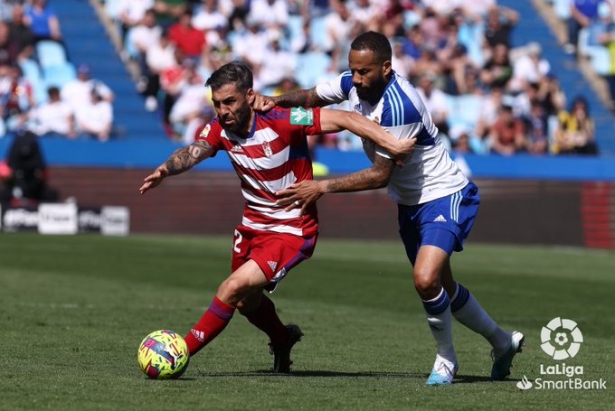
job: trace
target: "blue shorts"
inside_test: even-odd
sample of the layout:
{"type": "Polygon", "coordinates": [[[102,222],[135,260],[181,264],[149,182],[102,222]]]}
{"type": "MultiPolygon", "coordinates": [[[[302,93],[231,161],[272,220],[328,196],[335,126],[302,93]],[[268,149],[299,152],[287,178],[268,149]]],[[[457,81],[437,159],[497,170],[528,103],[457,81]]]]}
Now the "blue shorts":
{"type": "Polygon", "coordinates": [[[398,212],[399,232],[405,247],[407,255],[410,261],[414,265],[420,247],[424,245],[431,245],[443,249],[449,256],[455,251],[462,251],[464,243],[472,227],[478,211],[480,200],[477,186],[471,181],[460,192],[422,204],[410,206],[398,204],[398,212]]]}

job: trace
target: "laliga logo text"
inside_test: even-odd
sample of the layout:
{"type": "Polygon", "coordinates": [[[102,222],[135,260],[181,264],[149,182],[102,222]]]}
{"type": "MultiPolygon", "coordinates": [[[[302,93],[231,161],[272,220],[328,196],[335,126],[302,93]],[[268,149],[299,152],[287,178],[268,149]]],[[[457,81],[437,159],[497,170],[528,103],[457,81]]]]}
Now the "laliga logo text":
{"type": "MultiPolygon", "coordinates": [[[[575,321],[558,317],[551,320],[541,331],[541,349],[554,360],[559,361],[575,357],[578,353],[583,342],[583,336],[575,321]]],[[[540,376],[563,376],[568,378],[559,380],[547,380],[542,377],[537,378],[532,382],[524,375],[522,380],[517,383],[517,387],[522,390],[528,390],[532,388],[537,390],[548,389],[606,389],[606,381],[602,378],[598,380],[583,380],[580,376],[584,375],[584,367],[567,365],[564,363],[551,365],[540,364],[540,376]]]]}

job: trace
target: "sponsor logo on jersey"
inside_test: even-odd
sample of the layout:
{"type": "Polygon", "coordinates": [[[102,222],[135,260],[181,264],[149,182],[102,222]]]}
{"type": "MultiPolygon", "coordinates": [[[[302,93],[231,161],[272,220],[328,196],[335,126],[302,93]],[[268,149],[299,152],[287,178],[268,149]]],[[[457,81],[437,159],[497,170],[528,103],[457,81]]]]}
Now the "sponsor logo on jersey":
{"type": "Polygon", "coordinates": [[[291,108],[290,117],[290,123],[294,125],[313,125],[313,110],[309,109],[305,109],[301,107],[291,108]]]}

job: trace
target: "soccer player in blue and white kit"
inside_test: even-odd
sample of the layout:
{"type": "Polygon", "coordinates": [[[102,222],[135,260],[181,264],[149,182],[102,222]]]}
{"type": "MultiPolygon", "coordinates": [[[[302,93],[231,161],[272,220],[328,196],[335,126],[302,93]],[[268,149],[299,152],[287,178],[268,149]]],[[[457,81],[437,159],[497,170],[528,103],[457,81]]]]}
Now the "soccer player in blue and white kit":
{"type": "Polygon", "coordinates": [[[325,193],[360,191],[388,186],[388,194],[398,205],[399,231],[408,257],[413,266],[414,285],[422,301],[430,329],[437,344],[437,353],[431,374],[427,381],[427,385],[446,385],[452,383],[459,366],[452,339],[452,317],[472,330],[484,336],[493,347],[492,380],[502,380],[509,375],[513,358],[523,345],[524,337],[520,332],[505,332],[487,313],[468,290],[453,279],[449,256],[455,251],[461,251],[477,214],[480,200],[477,186],[465,176],[451,158],[437,135],[437,130],[419,95],[408,80],[396,74],[391,67],[392,50],[388,39],[380,33],[366,31],[352,42],[349,54],[349,70],[337,78],[308,90],[301,90],[277,97],[260,96],[256,108],[266,110],[274,106],[323,106],[348,100],[352,110],[377,123],[398,139],[417,138],[413,154],[404,161],[403,167],[396,167],[392,156],[369,141],[363,140],[363,147],[373,166],[346,176],[318,181],[304,181],[278,193],[281,198],[278,203],[290,209],[300,207],[305,210],[325,193]]]}

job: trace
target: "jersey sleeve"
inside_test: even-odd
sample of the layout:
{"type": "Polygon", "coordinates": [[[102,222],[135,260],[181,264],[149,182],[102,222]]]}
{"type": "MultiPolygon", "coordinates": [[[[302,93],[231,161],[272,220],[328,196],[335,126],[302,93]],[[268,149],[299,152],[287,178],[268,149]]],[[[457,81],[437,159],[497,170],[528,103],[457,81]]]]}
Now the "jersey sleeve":
{"type": "Polygon", "coordinates": [[[217,117],[215,119],[206,124],[196,139],[198,141],[206,141],[215,150],[212,154],[212,158],[222,147],[222,140],[221,135],[222,129],[219,123],[217,117]]]}
{"type": "Polygon", "coordinates": [[[289,109],[289,113],[287,125],[289,131],[291,135],[291,140],[295,143],[302,143],[306,135],[321,134],[320,117],[321,108],[310,108],[296,107],[289,109]]]}
{"type": "Polygon", "coordinates": [[[350,91],[353,86],[351,73],[348,71],[327,82],[316,85],[316,94],[322,99],[331,103],[339,103],[347,99],[350,91]]]}

